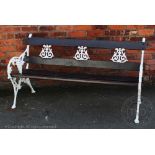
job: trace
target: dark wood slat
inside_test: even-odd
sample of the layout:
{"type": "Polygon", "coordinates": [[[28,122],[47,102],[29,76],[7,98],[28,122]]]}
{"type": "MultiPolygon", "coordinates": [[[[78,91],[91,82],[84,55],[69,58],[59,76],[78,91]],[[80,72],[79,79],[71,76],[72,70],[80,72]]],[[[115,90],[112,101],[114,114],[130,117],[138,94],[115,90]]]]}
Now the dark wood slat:
{"type": "Polygon", "coordinates": [[[95,75],[97,74],[91,74],[79,73],[75,73],[59,72],[46,70],[30,69],[24,69],[22,74],[25,75],[46,77],[53,77],[57,78],[55,77],[67,78],[88,80],[92,80],[107,81],[111,81],[128,82],[138,83],[138,77],[122,76],[115,75],[111,76],[106,74],[105,75],[99,74],[95,75]]]}
{"type": "Polygon", "coordinates": [[[78,79],[64,78],[58,77],[60,78],[56,77],[49,77],[35,76],[26,75],[22,75],[22,77],[29,78],[39,79],[43,79],[48,80],[46,79],[53,80],[62,81],[66,81],[70,82],[69,81],[73,82],[88,83],[104,84],[113,85],[119,85],[134,86],[138,84],[136,83],[124,82],[110,81],[104,81],[94,80],[78,79]]]}
{"type": "Polygon", "coordinates": [[[24,61],[27,62],[34,64],[38,64],[51,65],[66,66],[75,67],[88,67],[97,68],[114,69],[127,70],[138,71],[139,69],[139,63],[137,63],[127,62],[123,64],[119,63],[115,63],[110,61],[95,61],[91,60],[83,61],[79,61],[72,59],[55,58],[51,59],[44,59],[39,57],[31,56],[29,57],[25,57],[24,61]]]}
{"type": "Polygon", "coordinates": [[[138,50],[146,49],[147,45],[146,43],[135,41],[136,42],[130,41],[114,41],[98,40],[87,40],[71,39],[57,39],[47,38],[33,37],[31,38],[27,38],[25,39],[25,43],[28,45],[42,45],[46,44],[48,45],[65,46],[83,46],[99,48],[111,49],[118,48],[133,49],[138,50]]]}

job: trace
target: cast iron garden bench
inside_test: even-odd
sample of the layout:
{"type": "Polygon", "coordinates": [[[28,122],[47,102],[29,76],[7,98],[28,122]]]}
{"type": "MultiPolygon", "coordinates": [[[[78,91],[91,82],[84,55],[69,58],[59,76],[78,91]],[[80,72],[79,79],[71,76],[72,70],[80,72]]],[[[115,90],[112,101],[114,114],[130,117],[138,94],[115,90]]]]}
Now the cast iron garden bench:
{"type": "Polygon", "coordinates": [[[30,81],[30,78],[59,80],[68,81],[80,82],[93,83],[114,84],[119,85],[138,85],[137,106],[137,110],[136,114],[135,123],[139,123],[139,109],[141,102],[141,90],[143,77],[144,59],[144,50],[146,49],[147,45],[144,38],[140,41],[133,41],[135,42],[127,41],[115,41],[93,40],[66,39],[41,38],[39,37],[32,37],[32,34],[29,34],[29,37],[25,39],[25,43],[27,44],[27,48],[19,57],[15,57],[11,58],[7,67],[8,79],[10,79],[12,83],[14,90],[14,101],[12,107],[12,109],[16,108],[16,100],[18,92],[22,87],[21,83],[26,83],[31,89],[32,93],[35,93],[30,81]],[[29,64],[33,64],[40,65],[40,64],[47,65],[52,65],[74,67],[99,68],[110,69],[117,69],[122,70],[135,71],[139,72],[139,77],[129,77],[113,76],[101,75],[75,74],[60,73],[47,70],[29,69],[29,64]],[[96,48],[111,49],[115,49],[114,53],[110,61],[101,61],[103,60],[98,61],[92,60],[89,56],[89,49],[87,52],[87,48],[96,48]],[[58,58],[54,57],[54,52],[52,50],[51,46],[63,46],[63,47],[67,46],[78,47],[76,52],[72,59],[58,58]],[[130,62],[129,63],[124,49],[141,50],[141,58],[140,63],[130,62]],[[40,55],[36,56],[30,56],[29,51],[30,45],[34,46],[38,46],[43,45],[40,55]],[[18,74],[14,74],[13,70],[14,65],[18,70],[18,74]]]}

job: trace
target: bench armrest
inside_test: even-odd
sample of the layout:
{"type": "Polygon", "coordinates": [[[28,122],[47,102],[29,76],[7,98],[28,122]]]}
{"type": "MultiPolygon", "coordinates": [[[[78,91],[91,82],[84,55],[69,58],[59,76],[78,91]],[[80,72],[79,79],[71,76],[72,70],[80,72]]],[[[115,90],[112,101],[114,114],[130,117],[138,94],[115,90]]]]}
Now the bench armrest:
{"type": "MultiPolygon", "coordinates": [[[[28,44],[24,52],[18,57],[16,56],[17,57],[12,57],[9,62],[7,66],[7,71],[8,79],[9,79],[13,78],[11,76],[11,74],[13,70],[13,66],[16,66],[18,70],[19,74],[22,74],[23,66],[25,63],[24,58],[27,56],[29,56],[29,47],[30,47],[28,44]]],[[[29,65],[27,62],[26,64],[26,69],[30,68],[29,67],[29,65]]],[[[32,36],[32,34],[29,34],[28,38],[31,38],[32,36]]]]}
{"type": "MultiPolygon", "coordinates": [[[[8,79],[12,78],[11,74],[13,70],[13,66],[16,66],[18,70],[19,74],[22,74],[23,67],[25,63],[24,58],[29,55],[29,47],[27,47],[25,51],[18,57],[16,56],[11,58],[7,66],[7,71],[8,79]]],[[[26,66],[26,69],[28,69],[28,63],[26,66]]]]}

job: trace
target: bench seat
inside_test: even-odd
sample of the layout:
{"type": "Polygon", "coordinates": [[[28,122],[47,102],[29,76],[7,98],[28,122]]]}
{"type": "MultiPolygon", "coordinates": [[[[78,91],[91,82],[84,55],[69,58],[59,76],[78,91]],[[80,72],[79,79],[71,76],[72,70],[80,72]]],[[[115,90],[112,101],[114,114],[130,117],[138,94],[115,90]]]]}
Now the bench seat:
{"type": "MultiPolygon", "coordinates": [[[[96,74],[98,75],[93,74],[71,73],[63,73],[46,70],[41,70],[29,69],[27,70],[23,70],[22,77],[25,77],[37,79],[49,79],[61,81],[71,81],[75,82],[92,83],[99,83],[108,84],[125,85],[130,85],[132,86],[137,85],[138,81],[138,77],[134,77],[116,76],[112,76],[102,75],[96,74]]],[[[15,75],[12,76],[19,76],[19,74],[15,75]]]]}

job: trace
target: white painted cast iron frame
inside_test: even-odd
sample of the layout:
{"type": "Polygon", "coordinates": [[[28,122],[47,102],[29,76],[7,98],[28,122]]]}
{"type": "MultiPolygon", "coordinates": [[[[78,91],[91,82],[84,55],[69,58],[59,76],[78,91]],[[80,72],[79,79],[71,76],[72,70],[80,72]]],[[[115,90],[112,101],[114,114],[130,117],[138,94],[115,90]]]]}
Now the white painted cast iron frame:
{"type": "MultiPolygon", "coordinates": [[[[139,71],[139,76],[138,89],[137,100],[137,104],[136,117],[134,121],[135,123],[139,123],[139,111],[141,103],[142,103],[141,100],[142,85],[143,72],[144,62],[144,56],[145,52],[143,49],[141,52],[141,59],[139,71]]],[[[144,38],[143,37],[142,42],[145,43],[146,39],[144,38]]]]}
{"type": "MultiPolygon", "coordinates": [[[[26,50],[18,57],[12,57],[9,62],[7,66],[7,70],[8,80],[9,78],[13,86],[14,92],[14,99],[12,107],[12,109],[15,109],[16,107],[16,100],[18,92],[22,87],[22,83],[23,83],[27,84],[30,88],[32,93],[35,93],[35,91],[32,86],[29,78],[25,78],[21,77],[17,78],[16,77],[12,77],[11,74],[13,70],[13,66],[16,66],[20,75],[22,75],[22,71],[24,64],[25,64],[24,59],[25,56],[29,56],[29,51],[30,45],[27,45],[26,50]]],[[[26,67],[26,69],[29,69],[29,65],[27,62],[26,67]]],[[[29,38],[33,37],[32,36],[32,34],[29,34],[29,38]]]]}

